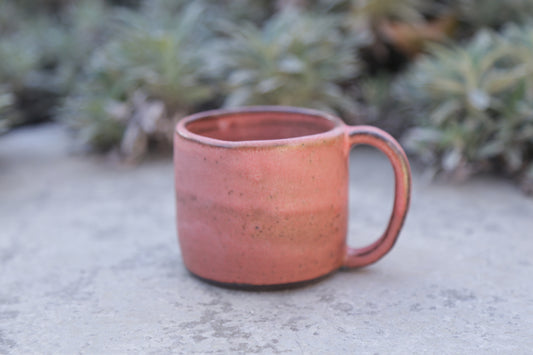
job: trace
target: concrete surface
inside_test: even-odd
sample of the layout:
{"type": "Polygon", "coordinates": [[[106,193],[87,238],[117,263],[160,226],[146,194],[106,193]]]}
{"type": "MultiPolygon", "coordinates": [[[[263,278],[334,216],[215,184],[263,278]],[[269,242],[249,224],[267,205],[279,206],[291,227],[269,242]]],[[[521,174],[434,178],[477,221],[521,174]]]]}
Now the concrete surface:
{"type": "MultiPolygon", "coordinates": [[[[168,159],[153,160],[136,168],[115,167],[98,158],[69,155],[69,141],[60,127],[50,125],[16,131],[0,138],[0,353],[14,354],[228,353],[395,354],[457,354],[462,353],[533,354],[533,200],[525,197],[512,184],[493,178],[479,178],[462,185],[427,184],[416,174],[411,212],[397,246],[384,260],[366,269],[339,272],[315,284],[299,289],[271,292],[248,292],[217,288],[190,277],[182,264],[175,233],[172,167],[168,159]]],[[[391,205],[391,172],[384,157],[372,150],[362,149],[353,152],[351,196],[351,242],[359,245],[377,236],[384,226],[391,205]]]]}

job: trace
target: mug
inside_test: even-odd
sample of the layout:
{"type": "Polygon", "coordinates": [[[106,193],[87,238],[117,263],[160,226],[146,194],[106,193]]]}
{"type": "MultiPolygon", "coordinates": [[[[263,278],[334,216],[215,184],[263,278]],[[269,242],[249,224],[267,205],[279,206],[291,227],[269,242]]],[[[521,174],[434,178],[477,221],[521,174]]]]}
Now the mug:
{"type": "Polygon", "coordinates": [[[186,117],[177,124],[174,139],[174,158],[178,237],[184,264],[191,273],[207,281],[230,286],[286,286],[320,278],[342,267],[350,268],[366,266],[383,257],[395,244],[407,213],[410,199],[411,176],[409,163],[400,145],[386,132],[372,126],[346,126],[341,119],[330,114],[310,109],[275,106],[258,106],[233,109],[208,111],[186,117]],[[394,205],[388,225],[383,235],[369,246],[357,249],[347,246],[348,191],[349,175],[348,159],[351,146],[365,144],[375,147],[387,155],[393,167],[395,179],[395,194],[394,205]]]}

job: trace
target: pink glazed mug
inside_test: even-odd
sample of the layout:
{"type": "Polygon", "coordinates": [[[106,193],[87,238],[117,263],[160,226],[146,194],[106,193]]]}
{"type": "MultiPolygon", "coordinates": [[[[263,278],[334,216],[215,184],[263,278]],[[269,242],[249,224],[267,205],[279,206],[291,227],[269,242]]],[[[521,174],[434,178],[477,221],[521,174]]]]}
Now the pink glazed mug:
{"type": "Polygon", "coordinates": [[[352,268],[368,265],[383,257],[394,245],[401,229],[409,206],[411,179],[409,163],[400,145],[388,134],[378,128],[367,126],[347,126],[336,116],[309,109],[272,106],[260,106],[226,110],[217,110],[199,113],[181,120],[177,125],[174,142],[174,155],[178,237],[184,263],[191,273],[207,281],[229,286],[286,286],[320,278],[342,267],[352,268]],[[367,247],[356,249],[346,245],[348,209],[348,159],[350,148],[359,144],[368,144],[384,152],[392,164],[395,177],[395,197],[393,210],[386,230],[379,239],[367,247]]]}

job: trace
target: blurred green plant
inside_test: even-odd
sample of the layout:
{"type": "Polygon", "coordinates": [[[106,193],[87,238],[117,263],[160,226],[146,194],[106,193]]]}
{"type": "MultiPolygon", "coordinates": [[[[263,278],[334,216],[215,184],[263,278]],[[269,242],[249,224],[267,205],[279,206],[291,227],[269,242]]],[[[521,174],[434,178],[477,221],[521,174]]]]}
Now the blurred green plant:
{"type": "Polygon", "coordinates": [[[105,27],[108,10],[102,1],[85,0],[76,2],[58,1],[39,2],[36,6],[47,8],[61,5],[62,11],[52,14],[35,10],[26,2],[7,1],[0,3],[0,32],[2,36],[0,43],[0,80],[4,92],[8,93],[11,101],[9,113],[3,112],[4,127],[45,120],[51,117],[60,97],[69,91],[76,75],[83,66],[87,56],[100,42],[100,35],[105,27]]]}
{"type": "Polygon", "coordinates": [[[14,98],[12,93],[0,87],[0,134],[7,132],[12,124],[13,118],[13,110],[14,98]]]}
{"type": "Polygon", "coordinates": [[[384,20],[391,20],[409,22],[414,22],[419,21],[423,18],[421,11],[424,2],[420,0],[351,0],[350,4],[352,16],[358,17],[373,22],[378,22],[384,20]]]}
{"type": "MultiPolygon", "coordinates": [[[[27,121],[40,121],[45,115],[49,105],[56,93],[56,88],[53,81],[47,83],[47,77],[42,70],[45,63],[45,44],[39,39],[41,35],[46,36],[50,31],[50,23],[46,23],[42,17],[34,20],[28,27],[23,30],[14,26],[4,30],[0,44],[0,83],[5,96],[10,98],[10,109],[7,113],[4,109],[2,113],[4,130],[27,121]]],[[[22,16],[18,12],[16,16],[22,16]]]]}
{"type": "Polygon", "coordinates": [[[488,27],[498,29],[510,23],[515,23],[522,24],[528,22],[533,16],[533,1],[529,0],[507,0],[503,1],[499,0],[451,0],[448,5],[451,9],[455,11],[463,26],[467,27],[474,31],[481,28],[488,27]]]}
{"type": "Polygon", "coordinates": [[[245,22],[251,22],[257,24],[262,24],[272,16],[274,15],[277,9],[277,4],[281,1],[263,0],[256,0],[252,1],[246,0],[202,0],[203,4],[208,10],[206,15],[210,16],[212,20],[223,19],[238,24],[245,22]]]}
{"type": "Polygon", "coordinates": [[[225,89],[227,95],[225,106],[253,105],[258,104],[304,106],[351,115],[355,113],[355,105],[353,100],[345,94],[339,85],[341,81],[352,79],[357,75],[358,67],[355,57],[355,50],[357,43],[342,34],[338,24],[338,18],[330,15],[317,17],[308,13],[286,10],[269,19],[261,29],[250,23],[239,25],[226,23],[225,32],[228,38],[220,43],[219,49],[213,57],[220,80],[227,78],[225,89]]]}
{"type": "Polygon", "coordinates": [[[362,124],[371,124],[383,129],[395,137],[401,137],[411,125],[411,112],[407,109],[406,105],[398,101],[393,90],[398,79],[395,75],[383,73],[379,75],[362,77],[358,82],[357,88],[353,93],[358,102],[358,113],[360,119],[353,123],[362,124]]]}
{"type": "Polygon", "coordinates": [[[39,50],[34,37],[27,31],[9,34],[4,36],[0,42],[0,73],[0,81],[5,85],[9,85],[12,91],[21,90],[29,79],[30,74],[38,70],[40,65],[39,50]]]}
{"type": "Polygon", "coordinates": [[[100,151],[118,150],[127,161],[137,161],[145,155],[152,145],[170,144],[175,121],[192,110],[196,106],[211,99],[214,93],[208,80],[204,78],[204,47],[200,47],[199,42],[206,39],[201,19],[202,7],[191,2],[176,16],[155,8],[142,12],[124,11],[117,15],[118,33],[115,38],[94,54],[82,78],[77,84],[73,93],[69,95],[60,111],[60,118],[79,132],[83,142],[100,151]]]}
{"type": "Polygon", "coordinates": [[[381,75],[366,77],[361,79],[359,87],[359,96],[363,104],[362,106],[366,108],[366,119],[371,122],[374,121],[378,121],[382,120],[386,110],[391,105],[391,92],[390,88],[394,78],[390,75],[382,74],[381,75]]]}
{"type": "Polygon", "coordinates": [[[108,5],[102,0],[83,0],[81,1],[72,2],[66,6],[61,14],[61,27],[56,27],[55,32],[50,34],[47,39],[50,48],[49,53],[50,61],[54,63],[55,75],[61,87],[63,94],[69,92],[72,88],[78,76],[87,64],[91,55],[95,50],[103,45],[110,39],[114,28],[112,20],[116,10],[108,5]]]}
{"type": "Polygon", "coordinates": [[[366,45],[362,46],[360,50],[360,55],[365,64],[367,70],[374,75],[380,76],[384,73],[402,71],[409,60],[413,58],[425,49],[426,43],[437,41],[442,41],[450,36],[455,30],[455,18],[445,12],[439,12],[434,8],[437,1],[405,0],[348,0],[341,2],[337,1],[333,8],[340,12],[345,27],[350,31],[351,35],[361,37],[366,41],[366,45]],[[345,6],[339,6],[342,2],[345,6]]]}
{"type": "Polygon", "coordinates": [[[3,0],[0,4],[0,132],[29,119],[49,117],[60,97],[66,96],[57,112],[59,118],[79,133],[80,141],[98,151],[117,151],[128,161],[137,161],[156,146],[169,147],[175,121],[192,111],[220,105],[231,106],[263,104],[305,106],[338,113],[349,120],[361,122],[357,117],[395,133],[402,132],[410,115],[416,119],[406,137],[407,148],[438,171],[457,177],[465,177],[476,172],[502,168],[506,173],[522,177],[525,186],[533,187],[533,25],[507,25],[526,23],[533,15],[533,2],[529,0],[432,0],[287,0],[283,1],[209,0],[3,0]],[[482,31],[463,44],[427,46],[432,41],[442,41],[455,33],[469,36],[485,26],[501,30],[501,34],[482,31]],[[415,63],[406,75],[396,74],[411,59],[415,63]],[[367,71],[362,73],[359,57],[365,62],[367,71]],[[417,59],[422,50],[431,53],[417,59]]]}
{"type": "MultiPolygon", "coordinates": [[[[405,139],[407,149],[416,154],[433,167],[435,172],[441,171],[457,178],[464,178],[476,172],[502,168],[507,173],[521,176],[527,184],[533,176],[528,175],[533,165],[533,93],[531,83],[533,55],[520,55],[523,46],[509,34],[500,35],[484,30],[463,46],[434,46],[430,54],[416,62],[409,73],[397,86],[398,98],[410,106],[416,118],[416,127],[410,130],[405,139]]],[[[532,33],[529,28],[520,28],[520,37],[532,33]]]]}

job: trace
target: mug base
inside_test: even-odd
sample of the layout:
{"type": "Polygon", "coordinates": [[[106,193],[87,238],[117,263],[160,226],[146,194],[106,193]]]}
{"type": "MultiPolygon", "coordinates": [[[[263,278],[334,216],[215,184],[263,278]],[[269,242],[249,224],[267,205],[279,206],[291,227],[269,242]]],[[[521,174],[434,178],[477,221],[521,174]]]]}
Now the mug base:
{"type": "Polygon", "coordinates": [[[302,288],[308,286],[313,285],[327,278],[338,270],[334,270],[324,275],[312,279],[280,284],[275,284],[261,285],[241,283],[232,283],[217,281],[202,277],[189,270],[187,271],[194,277],[202,281],[215,286],[223,288],[236,290],[247,291],[275,291],[299,288],[302,288]]]}

